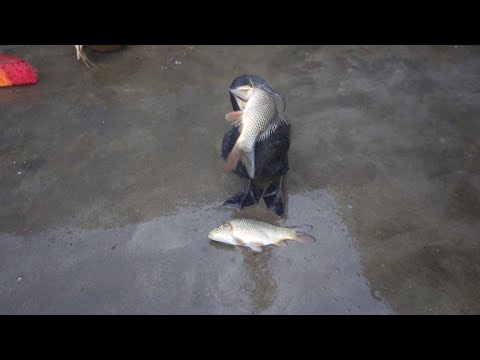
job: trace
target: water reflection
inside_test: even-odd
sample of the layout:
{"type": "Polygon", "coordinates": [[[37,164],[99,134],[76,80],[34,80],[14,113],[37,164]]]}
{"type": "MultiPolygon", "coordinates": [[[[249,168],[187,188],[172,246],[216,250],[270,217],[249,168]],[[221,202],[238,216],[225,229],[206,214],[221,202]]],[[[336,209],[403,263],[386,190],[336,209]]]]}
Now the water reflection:
{"type": "Polygon", "coordinates": [[[277,283],[268,266],[268,259],[271,255],[272,249],[268,249],[258,253],[252,251],[248,249],[244,249],[243,254],[243,262],[245,266],[243,281],[240,288],[247,293],[251,299],[252,311],[253,314],[258,314],[265,310],[272,305],[276,297],[277,289],[277,283]]]}
{"type": "Polygon", "coordinates": [[[283,220],[275,219],[263,204],[241,211],[222,208],[221,201],[179,207],[174,211],[146,222],[110,229],[84,230],[70,227],[24,236],[0,234],[0,263],[2,267],[1,293],[13,295],[1,297],[0,312],[21,313],[93,313],[228,314],[289,314],[308,313],[317,314],[386,313],[391,312],[387,306],[373,297],[367,281],[363,276],[358,254],[336,208],[334,199],[323,189],[298,194],[289,193],[289,217],[283,220]],[[289,242],[288,247],[267,246],[261,253],[211,241],[206,234],[219,224],[238,216],[254,218],[286,226],[309,224],[314,226],[312,234],[318,241],[313,244],[289,242]],[[21,284],[16,281],[20,273],[22,277],[21,284]]]}

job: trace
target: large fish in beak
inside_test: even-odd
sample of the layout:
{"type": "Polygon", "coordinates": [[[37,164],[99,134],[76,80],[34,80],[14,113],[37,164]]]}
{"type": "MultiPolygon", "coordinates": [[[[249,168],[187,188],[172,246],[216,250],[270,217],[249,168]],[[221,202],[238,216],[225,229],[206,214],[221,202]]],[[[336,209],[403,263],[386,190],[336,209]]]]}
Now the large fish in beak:
{"type": "Polygon", "coordinates": [[[230,93],[236,98],[241,110],[231,112],[226,115],[226,120],[239,127],[240,134],[226,161],[225,166],[225,171],[233,171],[237,166],[240,159],[244,165],[251,179],[255,178],[255,142],[265,140],[283,123],[287,122],[278,112],[276,104],[271,94],[267,91],[260,87],[254,87],[252,82],[252,85],[241,86],[230,90],[230,93]]]}
{"type": "Polygon", "coordinates": [[[248,85],[239,86],[237,89],[230,89],[232,100],[236,101],[238,108],[237,110],[243,110],[246,105],[246,101],[240,92],[240,95],[236,92],[238,88],[245,88],[249,87],[251,88],[255,87],[260,88],[265,91],[282,101],[283,105],[283,109],[282,112],[284,112],[286,108],[286,100],[283,94],[275,90],[262,78],[256,75],[245,75],[238,77],[236,81],[240,82],[244,81],[248,82],[248,85]]]}

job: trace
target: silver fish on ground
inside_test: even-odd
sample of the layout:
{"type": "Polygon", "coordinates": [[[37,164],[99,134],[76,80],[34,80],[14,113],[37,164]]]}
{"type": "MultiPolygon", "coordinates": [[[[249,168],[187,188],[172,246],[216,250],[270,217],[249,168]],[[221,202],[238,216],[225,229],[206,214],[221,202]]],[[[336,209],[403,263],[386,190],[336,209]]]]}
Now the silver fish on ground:
{"type": "Polygon", "coordinates": [[[240,131],[240,135],[228,156],[224,167],[226,171],[231,171],[235,169],[239,161],[242,161],[251,179],[255,178],[255,142],[264,140],[269,137],[282,123],[286,124],[286,120],[279,114],[276,103],[271,94],[259,87],[254,87],[248,85],[229,90],[234,95],[242,110],[231,112],[226,115],[226,120],[238,126],[240,131]]]}
{"type": "Polygon", "coordinates": [[[307,234],[313,227],[309,225],[290,227],[280,227],[264,222],[251,219],[233,219],[221,225],[209,232],[208,237],[212,240],[228,244],[248,247],[255,251],[260,252],[263,246],[273,245],[280,246],[287,246],[286,240],[298,241],[304,243],[311,243],[315,242],[315,238],[307,234]]]}

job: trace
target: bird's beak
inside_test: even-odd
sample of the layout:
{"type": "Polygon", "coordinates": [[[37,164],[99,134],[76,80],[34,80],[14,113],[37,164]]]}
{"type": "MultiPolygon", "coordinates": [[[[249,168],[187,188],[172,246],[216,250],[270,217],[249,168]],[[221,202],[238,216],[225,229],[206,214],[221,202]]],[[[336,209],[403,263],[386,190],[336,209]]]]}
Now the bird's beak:
{"type": "Polygon", "coordinates": [[[281,100],[284,106],[283,111],[285,111],[286,107],[286,100],[284,96],[280,93],[273,89],[267,84],[265,83],[261,83],[263,84],[257,84],[256,86],[268,92],[276,97],[281,100]]]}

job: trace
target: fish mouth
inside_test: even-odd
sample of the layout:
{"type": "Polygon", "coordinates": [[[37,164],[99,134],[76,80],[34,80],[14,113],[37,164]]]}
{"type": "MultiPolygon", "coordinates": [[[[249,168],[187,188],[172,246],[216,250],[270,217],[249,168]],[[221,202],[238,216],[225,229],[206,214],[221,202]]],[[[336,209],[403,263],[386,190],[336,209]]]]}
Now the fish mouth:
{"type": "Polygon", "coordinates": [[[218,241],[219,237],[214,235],[215,234],[209,233],[207,234],[209,235],[207,235],[209,239],[216,241],[218,241]]]}
{"type": "Polygon", "coordinates": [[[210,240],[222,243],[229,243],[228,235],[227,237],[222,234],[208,234],[208,237],[210,240]]]}
{"type": "Polygon", "coordinates": [[[235,96],[236,97],[246,102],[248,99],[245,93],[245,90],[241,89],[229,89],[229,92],[235,96]]]}

